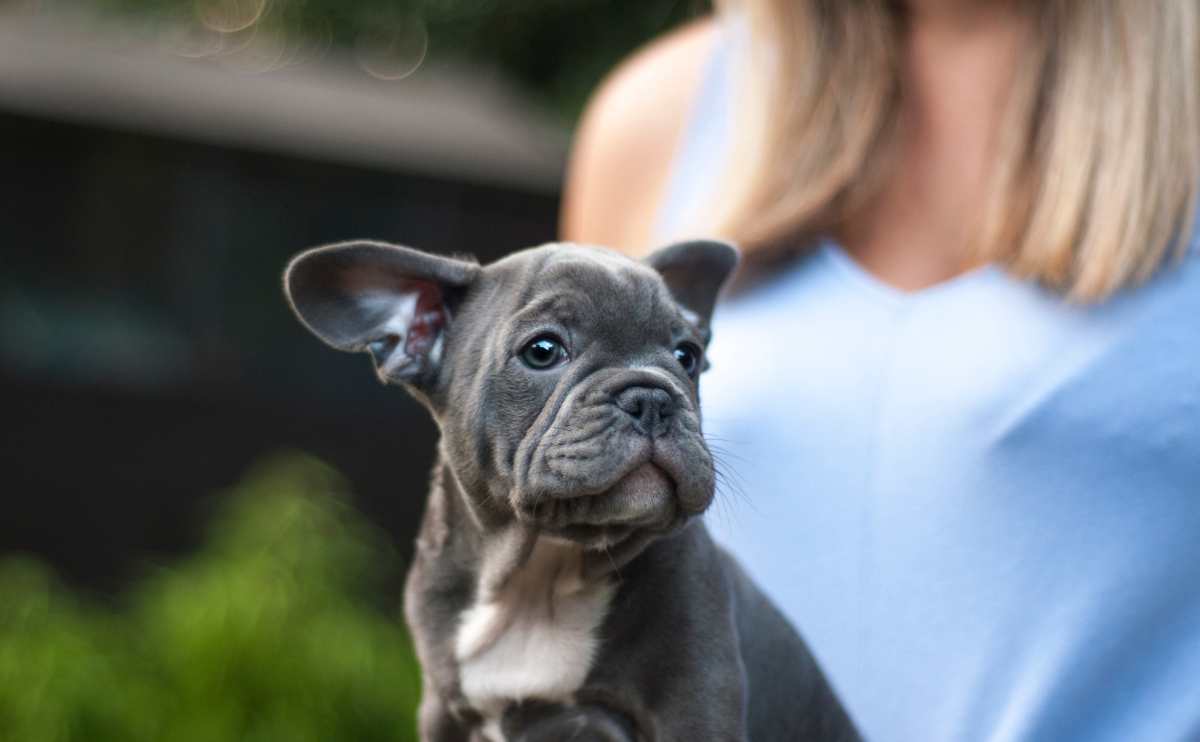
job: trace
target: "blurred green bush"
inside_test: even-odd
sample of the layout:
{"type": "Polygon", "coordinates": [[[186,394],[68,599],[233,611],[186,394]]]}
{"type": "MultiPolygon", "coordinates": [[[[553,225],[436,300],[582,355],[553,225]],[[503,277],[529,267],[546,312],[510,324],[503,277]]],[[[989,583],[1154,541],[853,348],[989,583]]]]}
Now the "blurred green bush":
{"type": "Polygon", "coordinates": [[[418,666],[400,619],[398,601],[389,606],[378,600],[380,577],[396,567],[395,556],[376,533],[337,494],[345,489],[335,472],[308,457],[287,454],[262,463],[224,497],[203,549],[180,564],[151,575],[111,606],[92,603],[57,582],[45,567],[29,559],[10,558],[0,563],[0,740],[18,742],[160,742],[388,740],[413,740],[420,683],[418,666]]]}

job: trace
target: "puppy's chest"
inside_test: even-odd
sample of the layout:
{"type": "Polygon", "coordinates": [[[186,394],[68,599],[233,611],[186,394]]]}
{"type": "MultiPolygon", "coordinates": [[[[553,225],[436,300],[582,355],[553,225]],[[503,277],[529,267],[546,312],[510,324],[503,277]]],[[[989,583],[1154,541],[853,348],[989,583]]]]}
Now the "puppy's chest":
{"type": "Polygon", "coordinates": [[[455,652],[459,665],[460,690],[471,705],[494,724],[510,702],[531,699],[565,702],[581,687],[590,670],[599,647],[599,629],[609,607],[615,589],[609,582],[586,584],[579,579],[579,548],[540,539],[528,561],[496,595],[484,596],[462,614],[455,639],[455,652]]]}

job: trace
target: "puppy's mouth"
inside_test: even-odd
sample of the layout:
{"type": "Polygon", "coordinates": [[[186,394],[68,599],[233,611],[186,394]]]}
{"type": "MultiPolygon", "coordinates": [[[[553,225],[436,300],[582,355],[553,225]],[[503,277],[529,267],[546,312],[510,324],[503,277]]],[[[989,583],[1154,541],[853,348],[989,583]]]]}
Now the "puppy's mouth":
{"type": "Polygon", "coordinates": [[[667,530],[680,516],[673,479],[653,462],[646,462],[636,467],[607,490],[598,494],[542,501],[525,515],[547,535],[578,543],[589,549],[606,549],[618,545],[635,533],[646,530],[667,530]]]}

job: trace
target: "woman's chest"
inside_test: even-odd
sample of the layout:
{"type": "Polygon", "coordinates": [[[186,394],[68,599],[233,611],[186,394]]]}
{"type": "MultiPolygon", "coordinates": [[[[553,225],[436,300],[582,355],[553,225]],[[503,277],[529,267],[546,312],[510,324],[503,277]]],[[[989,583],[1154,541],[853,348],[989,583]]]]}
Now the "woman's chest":
{"type": "Polygon", "coordinates": [[[706,427],[723,445],[747,452],[763,467],[774,461],[804,461],[808,467],[868,473],[875,487],[924,479],[930,469],[952,472],[969,463],[989,467],[1068,466],[1081,478],[1144,477],[1149,469],[1180,483],[1200,483],[1200,321],[1200,271],[1194,260],[1177,274],[1103,307],[1075,307],[994,271],[941,291],[908,297],[865,294],[833,273],[801,275],[804,280],[769,295],[735,303],[715,322],[710,372],[701,381],[706,427]]]}

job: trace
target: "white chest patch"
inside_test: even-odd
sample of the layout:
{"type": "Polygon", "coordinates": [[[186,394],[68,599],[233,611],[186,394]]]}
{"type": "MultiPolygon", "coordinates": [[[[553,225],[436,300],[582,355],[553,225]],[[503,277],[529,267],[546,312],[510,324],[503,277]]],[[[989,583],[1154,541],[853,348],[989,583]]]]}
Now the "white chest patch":
{"type": "Polygon", "coordinates": [[[586,585],[580,579],[581,547],[540,538],[529,559],[497,594],[486,596],[462,614],[455,645],[456,657],[459,661],[461,691],[473,707],[494,721],[509,702],[522,699],[567,700],[583,683],[591,667],[598,645],[597,633],[615,590],[610,582],[586,585]]]}

